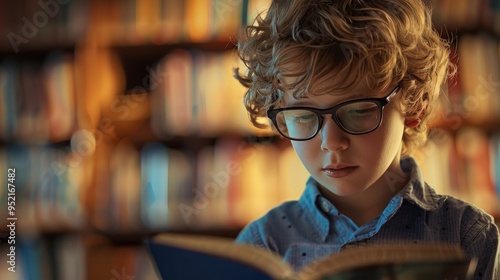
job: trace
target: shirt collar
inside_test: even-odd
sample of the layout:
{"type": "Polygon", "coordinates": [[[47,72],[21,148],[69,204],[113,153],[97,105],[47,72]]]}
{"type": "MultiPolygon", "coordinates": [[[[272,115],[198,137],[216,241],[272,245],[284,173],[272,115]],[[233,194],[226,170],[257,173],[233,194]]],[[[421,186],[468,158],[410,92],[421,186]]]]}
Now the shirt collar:
{"type": "Polygon", "coordinates": [[[407,157],[401,161],[401,166],[404,172],[410,175],[410,179],[407,185],[400,192],[403,198],[411,203],[416,205],[425,210],[434,210],[438,208],[442,205],[446,198],[442,196],[437,195],[435,191],[430,187],[426,183],[423,175],[415,160],[411,157],[407,157]]]}

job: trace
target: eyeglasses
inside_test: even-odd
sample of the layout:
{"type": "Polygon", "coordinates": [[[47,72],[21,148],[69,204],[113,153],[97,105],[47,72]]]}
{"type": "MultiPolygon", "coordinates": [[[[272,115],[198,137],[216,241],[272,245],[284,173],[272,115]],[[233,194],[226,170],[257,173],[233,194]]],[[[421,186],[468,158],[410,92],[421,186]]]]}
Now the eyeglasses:
{"type": "Polygon", "coordinates": [[[267,113],[268,118],[272,121],[279,133],[288,139],[296,141],[305,141],[314,138],[320,130],[324,121],[324,115],[331,114],[332,118],[341,129],[349,134],[358,135],[370,133],[378,128],[382,121],[382,116],[383,109],[394,97],[401,87],[400,83],[386,97],[380,98],[366,98],[347,101],[327,109],[319,109],[308,107],[271,108],[267,113]]]}

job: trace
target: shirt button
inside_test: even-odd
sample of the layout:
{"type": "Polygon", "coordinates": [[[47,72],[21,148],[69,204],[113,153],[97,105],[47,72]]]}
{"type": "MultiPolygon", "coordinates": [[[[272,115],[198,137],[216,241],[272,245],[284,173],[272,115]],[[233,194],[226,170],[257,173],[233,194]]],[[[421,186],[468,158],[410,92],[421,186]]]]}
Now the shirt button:
{"type": "Polygon", "coordinates": [[[321,204],[322,209],[323,211],[328,213],[331,209],[330,205],[328,201],[323,200],[321,204]]]}

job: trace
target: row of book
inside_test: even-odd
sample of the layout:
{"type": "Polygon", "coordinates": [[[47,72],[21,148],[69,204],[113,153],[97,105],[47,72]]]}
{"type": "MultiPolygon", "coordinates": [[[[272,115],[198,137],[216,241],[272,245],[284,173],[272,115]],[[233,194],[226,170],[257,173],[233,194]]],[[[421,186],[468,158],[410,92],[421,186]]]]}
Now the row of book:
{"type": "MultiPolygon", "coordinates": [[[[85,178],[88,174],[83,174],[84,168],[74,168],[70,170],[67,166],[71,156],[68,151],[40,145],[11,145],[0,148],[0,165],[4,171],[0,175],[1,181],[7,183],[7,169],[14,170],[15,178],[10,183],[14,186],[8,189],[5,187],[0,190],[0,203],[7,208],[8,197],[15,196],[15,208],[12,212],[17,219],[16,228],[19,232],[28,233],[37,233],[42,229],[46,231],[59,231],[66,228],[71,229],[82,228],[85,223],[85,210],[81,201],[85,178]]],[[[2,229],[6,229],[7,218],[8,212],[2,209],[0,213],[2,229]]]]}
{"type": "MultiPolygon", "coordinates": [[[[224,228],[232,225],[238,227],[261,215],[280,202],[298,197],[307,178],[307,174],[290,148],[281,151],[273,144],[256,144],[240,139],[220,139],[215,146],[207,146],[196,152],[189,150],[175,150],[159,143],[149,143],[139,149],[126,139],[116,145],[103,142],[83,143],[86,139],[80,138],[82,142],[74,141],[71,146],[64,149],[52,147],[29,145],[8,146],[0,150],[0,166],[6,168],[16,168],[16,211],[20,232],[57,231],[61,229],[80,230],[91,226],[96,229],[109,232],[128,232],[177,228],[224,228]],[[276,162],[268,161],[275,157],[276,162]]],[[[3,205],[7,205],[7,189],[0,190],[0,199],[3,205]]],[[[1,211],[0,218],[2,225],[7,219],[7,212],[1,211]]],[[[6,182],[7,174],[1,174],[0,178],[6,182]]]]}
{"type": "Polygon", "coordinates": [[[452,135],[444,130],[438,129],[432,131],[428,142],[413,155],[421,166],[427,182],[439,192],[455,196],[478,206],[499,219],[500,209],[500,134],[496,132],[490,135],[485,131],[473,126],[465,126],[452,135]]]}
{"type": "Polygon", "coordinates": [[[0,1],[0,34],[3,39],[0,42],[0,51],[7,53],[16,53],[35,50],[41,48],[49,48],[59,46],[75,46],[84,36],[89,22],[88,7],[89,1],[85,0],[50,0],[38,1],[23,0],[19,1],[0,1]]]}
{"type": "Polygon", "coordinates": [[[13,250],[11,250],[11,246],[6,243],[0,243],[1,262],[0,263],[0,278],[3,280],[55,280],[72,279],[83,280],[87,279],[86,260],[86,251],[82,235],[67,235],[57,237],[25,236],[16,239],[13,250]]]}
{"type": "Polygon", "coordinates": [[[215,40],[228,40],[236,35],[240,26],[251,22],[257,14],[266,10],[270,6],[271,0],[206,0],[202,1],[190,0],[128,0],[124,1],[116,0],[98,1],[76,0],[55,0],[35,1],[24,0],[13,2],[3,1],[0,5],[0,33],[5,40],[0,41],[0,51],[16,53],[57,46],[69,46],[78,44],[88,36],[105,44],[111,43],[120,45],[129,44],[162,44],[176,42],[197,42],[215,40]]]}
{"type": "Polygon", "coordinates": [[[445,35],[449,32],[475,31],[481,29],[485,29],[500,34],[500,1],[496,0],[434,0],[429,2],[433,9],[433,21],[436,27],[445,35]]]}
{"type": "Polygon", "coordinates": [[[139,119],[147,123],[150,119],[152,129],[157,136],[163,139],[178,135],[192,135],[215,136],[227,133],[232,134],[269,133],[269,131],[257,129],[251,125],[243,104],[243,96],[245,89],[233,76],[233,69],[239,65],[234,52],[202,52],[174,49],[156,64],[149,67],[149,72],[144,71],[144,77],[149,79],[149,88],[135,86],[144,90],[141,94],[124,95],[126,78],[120,62],[113,63],[107,68],[105,90],[84,94],[81,80],[76,74],[79,68],[76,64],[74,54],[57,51],[52,52],[38,60],[25,60],[8,57],[0,60],[0,97],[0,141],[29,143],[38,142],[57,142],[70,139],[72,134],[79,126],[83,126],[85,117],[97,120],[109,117],[113,124],[133,119],[139,113],[139,119]]]}
{"type": "Polygon", "coordinates": [[[243,96],[246,90],[233,76],[233,69],[238,67],[238,61],[234,52],[206,53],[176,49],[166,55],[159,63],[158,68],[163,77],[152,91],[151,96],[152,105],[151,112],[152,128],[159,137],[163,138],[175,135],[186,135],[197,134],[207,136],[215,136],[230,133],[248,134],[252,133],[266,133],[266,131],[257,129],[251,125],[245,108],[243,104],[243,96]]]}
{"type": "Polygon", "coordinates": [[[479,125],[485,123],[498,122],[500,119],[500,65],[499,42],[498,38],[492,36],[484,33],[479,33],[475,34],[464,34],[460,36],[456,45],[452,45],[451,60],[458,66],[458,70],[456,74],[449,83],[449,88],[442,112],[444,117],[443,125],[456,129],[462,125],[461,121],[464,120],[470,124],[479,125]]]}
{"type": "MultiPolygon", "coordinates": [[[[91,223],[92,228],[107,232],[139,232],[147,230],[218,228],[240,227],[282,202],[298,198],[303,191],[308,175],[290,145],[284,144],[280,141],[255,143],[241,138],[220,138],[219,140],[196,151],[170,148],[161,143],[151,142],[139,148],[126,139],[114,146],[103,142],[89,143],[72,143],[73,147],[66,149],[28,146],[10,147],[0,152],[0,166],[7,168],[16,168],[16,198],[19,229],[23,232],[33,232],[68,228],[79,230],[88,226],[87,222],[91,223]]],[[[487,136],[483,131],[471,128],[459,130],[455,138],[443,131],[434,131],[428,144],[420,149],[415,155],[428,181],[438,192],[457,196],[478,206],[497,217],[500,212],[500,183],[498,177],[500,173],[500,135],[487,136]]],[[[0,192],[0,201],[6,206],[7,192],[5,187],[0,192]]],[[[7,213],[2,210],[0,220],[5,223],[7,213]]],[[[0,174],[0,180],[7,182],[6,174],[0,174]]]]}
{"type": "Polygon", "coordinates": [[[96,39],[105,44],[121,45],[128,44],[134,45],[152,43],[159,44],[177,42],[202,42],[214,40],[228,40],[236,35],[240,26],[256,16],[260,12],[264,11],[270,6],[271,0],[206,0],[202,1],[192,0],[130,0],[124,1],[112,0],[97,3],[93,7],[100,23],[97,29],[96,39]]]}
{"type": "Polygon", "coordinates": [[[15,253],[15,269],[9,262],[7,254],[11,254],[10,247],[5,243],[0,243],[0,279],[5,280],[60,280],[73,279],[77,280],[98,279],[112,279],[116,280],[125,279],[160,280],[147,250],[142,246],[136,244],[121,245],[112,243],[108,239],[101,236],[91,234],[86,236],[79,234],[72,235],[37,236],[17,238],[15,253]]]}
{"type": "Polygon", "coordinates": [[[55,142],[69,139],[74,129],[76,122],[76,104],[75,65],[73,55],[60,51],[52,51],[38,60],[24,59],[14,56],[7,56],[0,60],[0,140],[7,142],[17,141],[22,142],[44,142],[51,141],[55,142]]]}

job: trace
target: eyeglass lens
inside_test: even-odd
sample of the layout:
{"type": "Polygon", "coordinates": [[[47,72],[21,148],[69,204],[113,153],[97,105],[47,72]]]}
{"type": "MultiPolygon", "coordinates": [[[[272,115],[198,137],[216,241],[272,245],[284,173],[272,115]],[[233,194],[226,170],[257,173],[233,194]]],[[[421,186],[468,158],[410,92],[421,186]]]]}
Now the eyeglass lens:
{"type": "MultiPolygon", "coordinates": [[[[377,103],[369,101],[358,102],[350,103],[338,108],[335,113],[339,126],[349,133],[360,134],[372,131],[379,125],[381,117],[381,110],[377,103]]],[[[320,116],[316,112],[305,109],[292,109],[279,112],[276,117],[278,128],[285,136],[296,139],[306,139],[315,135],[319,130],[321,125],[320,116]]]]}

